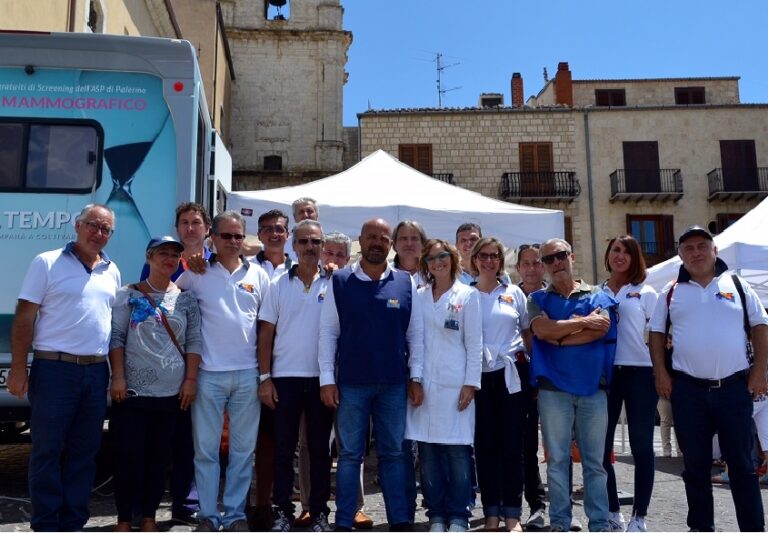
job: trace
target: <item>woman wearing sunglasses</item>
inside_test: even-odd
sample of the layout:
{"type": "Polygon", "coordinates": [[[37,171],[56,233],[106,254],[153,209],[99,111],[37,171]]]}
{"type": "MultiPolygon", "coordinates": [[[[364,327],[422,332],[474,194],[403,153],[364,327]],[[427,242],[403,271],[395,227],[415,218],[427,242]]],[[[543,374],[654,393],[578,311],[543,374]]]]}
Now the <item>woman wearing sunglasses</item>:
{"type": "Polygon", "coordinates": [[[466,531],[468,527],[471,487],[470,454],[474,435],[475,413],[473,399],[480,382],[482,350],[482,331],[477,291],[459,282],[460,262],[457,250],[444,240],[430,239],[424,247],[420,259],[420,272],[427,285],[419,289],[417,297],[422,299],[424,327],[424,343],[423,402],[409,405],[406,426],[406,438],[417,441],[421,467],[421,485],[431,531],[466,531]]]}
{"type": "Polygon", "coordinates": [[[653,444],[655,415],[658,398],[655,386],[649,350],[645,342],[646,329],[658,297],[656,291],[644,282],[646,275],[646,266],[639,244],[633,236],[623,235],[610,240],[604,254],[604,263],[610,278],[602,284],[603,290],[618,301],[618,333],[612,380],[608,394],[608,422],[604,460],[604,467],[607,473],[607,486],[611,516],[609,522],[613,530],[624,529],[624,519],[620,511],[615,472],[611,460],[615,429],[624,404],[626,411],[630,444],[635,469],[634,482],[634,502],[632,518],[627,527],[627,531],[646,531],[645,521],[653,487],[655,466],[653,444]]]}
{"type": "Polygon", "coordinates": [[[472,274],[478,277],[474,287],[479,291],[482,316],[483,346],[482,385],[476,396],[477,423],[475,433],[475,456],[486,530],[498,530],[502,517],[506,531],[522,531],[521,523],[523,479],[523,432],[525,401],[515,361],[525,361],[530,342],[526,297],[518,286],[501,282],[504,269],[504,247],[496,238],[483,238],[476,243],[471,253],[472,274]]]}
{"type": "Polygon", "coordinates": [[[113,422],[116,435],[115,499],[118,512],[118,521],[115,531],[130,531],[134,502],[140,502],[142,516],[141,531],[157,531],[155,516],[165,488],[165,474],[170,452],[170,444],[179,410],[186,410],[195,399],[196,389],[195,385],[201,350],[200,315],[196,298],[190,293],[181,291],[171,279],[179,266],[183,245],[171,236],[152,238],[147,247],[146,258],[149,268],[148,277],[140,283],[123,287],[118,291],[112,314],[112,332],[109,355],[112,372],[111,393],[113,422]]]}

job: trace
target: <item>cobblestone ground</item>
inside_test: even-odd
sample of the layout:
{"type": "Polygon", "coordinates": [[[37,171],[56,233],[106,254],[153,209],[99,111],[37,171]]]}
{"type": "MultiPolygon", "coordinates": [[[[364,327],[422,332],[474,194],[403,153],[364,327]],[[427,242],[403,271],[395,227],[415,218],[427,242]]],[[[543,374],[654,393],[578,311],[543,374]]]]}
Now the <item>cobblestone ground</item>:
{"type": "MultiPolygon", "coordinates": [[[[26,481],[29,444],[0,446],[0,531],[29,531],[29,515],[31,510],[28,500],[26,481]]],[[[685,531],[687,508],[683,484],[680,474],[682,470],[682,459],[677,457],[667,458],[657,457],[654,491],[648,522],[649,531],[685,531]]],[[[86,531],[112,531],[116,518],[111,483],[107,483],[94,492],[91,508],[92,516],[86,526],[86,531]]],[[[366,462],[366,511],[375,521],[374,530],[383,531],[387,530],[383,501],[379,487],[374,483],[375,473],[375,459],[366,462]]],[[[717,528],[721,531],[733,531],[738,530],[730,492],[727,485],[715,485],[713,490],[714,496],[717,528]]],[[[620,489],[631,493],[633,474],[632,461],[627,444],[622,443],[620,433],[617,429],[616,450],[616,471],[620,489]]],[[[158,512],[158,523],[161,531],[189,531],[189,527],[171,524],[169,502],[166,498],[158,512]]],[[[423,508],[418,509],[415,530],[424,531],[428,529],[427,521],[423,508]]],[[[475,508],[470,529],[477,530],[482,529],[482,511],[475,508]]],[[[104,483],[108,476],[107,459],[101,459],[97,483],[104,483]]],[[[578,498],[573,513],[586,527],[586,520],[581,502],[578,498]]],[[[578,488],[581,484],[581,473],[578,464],[574,470],[574,485],[578,488]]],[[[762,494],[764,505],[768,510],[768,486],[762,485],[762,494]]],[[[627,517],[631,512],[631,505],[625,505],[621,509],[627,517]]],[[[657,428],[656,445],[657,455],[661,452],[657,428]]],[[[524,504],[524,520],[528,515],[528,509],[524,504]]],[[[540,467],[545,480],[545,464],[540,467]]]]}

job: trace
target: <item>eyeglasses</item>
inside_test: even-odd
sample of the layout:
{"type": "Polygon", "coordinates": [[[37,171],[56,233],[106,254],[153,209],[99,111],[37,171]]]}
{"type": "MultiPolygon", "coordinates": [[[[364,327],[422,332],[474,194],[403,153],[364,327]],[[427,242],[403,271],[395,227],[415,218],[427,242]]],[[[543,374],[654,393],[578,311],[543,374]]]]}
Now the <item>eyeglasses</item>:
{"type": "Polygon", "coordinates": [[[259,232],[270,233],[274,233],[280,235],[286,233],[287,231],[286,227],[281,225],[271,225],[269,226],[263,226],[259,227],[259,232]]]}
{"type": "Polygon", "coordinates": [[[521,244],[518,248],[518,253],[519,253],[525,250],[530,249],[539,250],[540,248],[540,244],[538,243],[534,243],[532,244],[521,244]]]}
{"type": "Polygon", "coordinates": [[[295,239],[295,243],[296,242],[301,245],[306,245],[310,243],[315,246],[319,246],[323,243],[323,239],[311,238],[302,238],[298,239],[295,239]]]}
{"type": "Polygon", "coordinates": [[[569,257],[571,253],[570,251],[563,250],[555,253],[551,254],[541,257],[542,262],[549,265],[554,263],[556,259],[557,260],[562,261],[569,257]]]}
{"type": "Polygon", "coordinates": [[[101,232],[104,236],[110,237],[114,232],[113,228],[107,225],[103,225],[90,221],[84,222],[84,223],[89,233],[94,234],[101,232]]]}
{"type": "Polygon", "coordinates": [[[244,234],[231,233],[227,232],[216,233],[218,237],[224,240],[231,240],[233,239],[237,241],[241,241],[245,238],[244,234]]]}
{"type": "Polygon", "coordinates": [[[486,261],[490,260],[492,261],[496,261],[501,259],[501,254],[499,253],[488,253],[480,252],[476,254],[476,258],[480,261],[486,261]]]}
{"type": "Polygon", "coordinates": [[[444,260],[450,257],[451,253],[447,251],[444,251],[432,256],[426,256],[424,259],[426,263],[431,263],[435,261],[436,260],[444,260]]]}

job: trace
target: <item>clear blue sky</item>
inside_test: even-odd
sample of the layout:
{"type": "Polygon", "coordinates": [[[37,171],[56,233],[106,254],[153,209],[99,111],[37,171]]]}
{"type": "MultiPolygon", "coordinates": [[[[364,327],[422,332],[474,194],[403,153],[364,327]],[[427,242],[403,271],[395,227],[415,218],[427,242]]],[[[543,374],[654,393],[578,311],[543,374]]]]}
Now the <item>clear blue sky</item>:
{"type": "Polygon", "coordinates": [[[768,103],[768,3],[764,0],[610,0],[553,0],[541,1],[497,0],[480,1],[462,0],[344,0],[344,28],[354,33],[347,66],[349,78],[344,90],[344,126],[357,126],[356,114],[369,109],[437,107],[435,52],[443,53],[445,65],[459,63],[443,70],[443,87],[451,90],[443,98],[444,107],[476,106],[481,92],[503,92],[505,105],[510,105],[510,81],[513,71],[522,73],[525,97],[535,94],[543,87],[543,67],[553,78],[559,61],[568,61],[575,79],[740,76],[740,95],[742,103],[768,103]]]}

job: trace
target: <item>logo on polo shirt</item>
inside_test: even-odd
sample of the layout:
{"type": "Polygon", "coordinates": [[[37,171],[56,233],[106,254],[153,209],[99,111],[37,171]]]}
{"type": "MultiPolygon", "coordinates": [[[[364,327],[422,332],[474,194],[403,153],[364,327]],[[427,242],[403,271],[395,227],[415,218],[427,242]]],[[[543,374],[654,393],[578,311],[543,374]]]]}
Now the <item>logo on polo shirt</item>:
{"type": "Polygon", "coordinates": [[[253,284],[239,283],[238,286],[240,289],[250,294],[254,294],[255,288],[253,284]]]}
{"type": "Polygon", "coordinates": [[[400,304],[398,299],[394,298],[390,298],[387,302],[387,308],[391,308],[398,309],[400,308],[400,304]]]}
{"type": "Polygon", "coordinates": [[[629,292],[625,295],[627,299],[634,298],[640,299],[641,298],[641,294],[638,292],[629,292]]]}
{"type": "Polygon", "coordinates": [[[730,292],[719,292],[716,294],[716,298],[722,300],[727,300],[731,302],[735,302],[734,295],[734,294],[730,292]]]}
{"type": "Polygon", "coordinates": [[[501,303],[505,303],[511,305],[515,304],[514,303],[514,297],[510,295],[500,295],[497,300],[501,303]]]}

